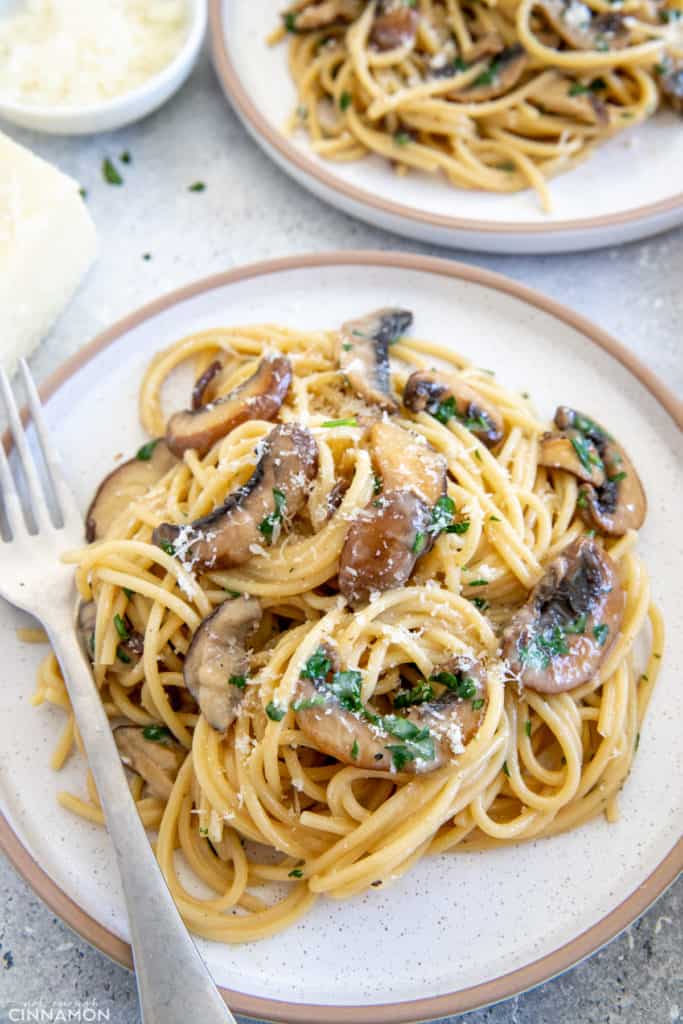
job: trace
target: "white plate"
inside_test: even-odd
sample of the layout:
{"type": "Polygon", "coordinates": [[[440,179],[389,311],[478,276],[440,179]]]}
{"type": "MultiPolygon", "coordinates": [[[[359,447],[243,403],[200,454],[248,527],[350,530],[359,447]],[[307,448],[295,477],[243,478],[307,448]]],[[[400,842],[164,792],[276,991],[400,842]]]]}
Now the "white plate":
{"type": "Polygon", "coordinates": [[[288,139],[282,129],[296,104],[296,93],[287,68],[287,46],[268,47],[265,37],[278,23],[282,0],[209,0],[214,63],[225,92],[250,134],[281,167],[307,189],[346,212],[381,227],[421,241],[482,251],[530,253],[565,252],[617,244],[659,232],[683,222],[683,194],[679,177],[673,169],[683,166],[683,131],[680,118],[671,111],[660,112],[647,123],[610,141],[579,167],[551,182],[554,212],[544,215],[532,190],[506,195],[455,189],[441,178],[415,172],[398,178],[384,160],[374,157],[351,163],[335,163],[322,160],[311,151],[304,133],[288,139]]]}
{"type": "MultiPolygon", "coordinates": [[[[47,414],[83,508],[116,453],[133,451],[144,439],[135,412],[141,371],[157,349],[190,332],[219,325],[275,321],[304,328],[331,327],[353,314],[400,300],[414,310],[419,336],[455,344],[514,388],[530,390],[541,413],[550,418],[558,401],[599,412],[632,455],[648,491],[650,510],[640,544],[651,571],[654,595],[665,615],[670,640],[632,773],[621,796],[622,818],[612,827],[601,820],[564,836],[488,853],[445,856],[424,860],[391,887],[342,903],[321,900],[307,917],[285,934],[241,948],[200,943],[216,980],[229,990],[228,1001],[236,1012],[286,1022],[396,1022],[442,1016],[503,997],[544,979],[592,951],[631,921],[672,880],[683,859],[683,844],[675,849],[683,813],[683,748],[679,740],[683,706],[683,569],[680,545],[680,511],[672,497],[683,493],[683,461],[680,430],[683,408],[643,369],[595,327],[519,285],[485,271],[419,257],[369,253],[303,257],[224,274],[171,295],[116,325],[46,384],[47,414]]],[[[0,689],[0,792],[9,824],[3,835],[11,856],[33,886],[69,923],[110,955],[125,960],[128,929],[107,834],[61,810],[54,798],[60,788],[83,792],[83,765],[74,757],[60,777],[49,772],[48,757],[63,720],[60,712],[28,705],[36,665],[45,650],[19,644],[14,629],[27,621],[4,604],[0,606],[0,637],[4,684],[0,689]],[[17,837],[47,874],[42,873],[18,844],[17,837]]]]}

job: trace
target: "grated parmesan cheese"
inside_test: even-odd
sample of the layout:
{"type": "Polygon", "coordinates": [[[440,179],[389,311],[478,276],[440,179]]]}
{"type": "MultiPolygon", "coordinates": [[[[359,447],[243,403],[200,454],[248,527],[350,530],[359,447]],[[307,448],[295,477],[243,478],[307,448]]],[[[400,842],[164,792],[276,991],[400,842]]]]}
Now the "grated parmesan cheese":
{"type": "Polygon", "coordinates": [[[189,23],[186,0],[76,0],[25,0],[18,9],[0,19],[0,93],[4,98],[31,105],[77,106],[95,104],[130,92],[158,73],[171,62],[184,43],[189,23]]]}

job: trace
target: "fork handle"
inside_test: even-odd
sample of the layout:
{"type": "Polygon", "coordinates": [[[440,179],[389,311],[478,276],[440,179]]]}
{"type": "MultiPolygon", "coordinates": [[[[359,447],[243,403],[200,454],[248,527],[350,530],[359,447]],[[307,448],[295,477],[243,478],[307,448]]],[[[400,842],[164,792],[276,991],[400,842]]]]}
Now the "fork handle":
{"type": "Polygon", "coordinates": [[[73,622],[64,622],[61,629],[46,627],[53,649],[61,666],[79,730],[104,813],[109,834],[114,846],[130,924],[132,949],[143,1024],[186,1024],[193,1019],[208,1024],[235,1024],[177,910],[159,867],[130,792],[105,710],[97,693],[91,670],[73,630],[73,622]]]}

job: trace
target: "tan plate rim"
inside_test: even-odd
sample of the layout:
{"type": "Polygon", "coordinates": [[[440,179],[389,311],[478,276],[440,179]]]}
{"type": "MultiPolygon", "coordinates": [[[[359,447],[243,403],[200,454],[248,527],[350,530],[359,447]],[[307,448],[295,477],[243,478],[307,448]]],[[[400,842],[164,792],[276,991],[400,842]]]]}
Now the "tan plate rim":
{"type": "MultiPolygon", "coordinates": [[[[637,889],[605,917],[565,945],[530,964],[482,984],[439,996],[376,1006],[336,1006],[290,1003],[227,989],[220,989],[232,1011],[247,1017],[289,1024],[403,1024],[458,1014],[510,997],[552,978],[600,948],[642,914],[683,870],[683,837],[637,889]]],[[[510,295],[566,323],[616,359],[646,387],[683,432],[683,405],[656,376],[616,340],[587,319],[539,293],[500,274],[448,260],[409,254],[374,251],[350,251],[313,254],[261,262],[213,275],[176,290],[148,304],[108,328],[56,370],[39,389],[45,402],[72,376],[101,351],[145,321],[197,295],[230,284],[281,272],[336,266],[366,266],[399,268],[471,282],[510,295]]],[[[72,929],[111,959],[129,968],[133,965],[130,946],[89,916],[46,874],[17,837],[5,817],[0,812],[0,848],[37,895],[72,929]]]]}
{"type": "Polygon", "coordinates": [[[286,161],[327,189],[340,194],[355,203],[372,208],[382,214],[405,219],[414,223],[453,231],[511,235],[550,235],[576,231],[593,231],[627,225],[671,212],[683,206],[683,191],[667,199],[640,206],[625,212],[544,224],[529,222],[494,222],[462,218],[424,212],[417,208],[397,203],[342,181],[291,143],[283,133],[277,131],[259,111],[244,87],[226,47],[222,0],[209,0],[209,19],[211,44],[215,68],[225,93],[242,119],[249,125],[257,137],[262,139],[286,161]]]}

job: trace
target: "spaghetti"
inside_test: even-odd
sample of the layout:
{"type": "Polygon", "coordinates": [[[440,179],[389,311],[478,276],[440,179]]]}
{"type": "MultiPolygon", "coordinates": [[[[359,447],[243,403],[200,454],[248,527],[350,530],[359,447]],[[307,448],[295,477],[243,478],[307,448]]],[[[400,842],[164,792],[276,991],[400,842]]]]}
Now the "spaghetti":
{"type": "MultiPolygon", "coordinates": [[[[179,341],[154,359],[142,382],[139,414],[150,435],[183,454],[156,466],[158,479],[102,518],[106,481],[95,500],[96,539],[72,555],[94,678],[113,726],[142,821],[157,832],[156,856],[179,908],[190,929],[216,941],[255,940],[287,928],[321,896],[346,898],[399,877],[424,856],[507,845],[576,828],[599,814],[617,817],[617,794],[631,767],[662,652],[663,629],[636,546],[637,530],[616,519],[633,508],[633,494],[623,506],[627,456],[593,421],[575,414],[549,433],[526,397],[512,392],[453,350],[404,336],[411,318],[405,311],[381,311],[336,331],[305,332],[274,325],[204,331],[179,341]],[[277,444],[310,437],[316,454],[309,474],[258,492],[284,457],[277,444]],[[193,410],[167,421],[160,401],[165,380],[186,363],[199,375],[193,410]],[[255,522],[258,538],[240,555],[240,533],[260,492],[273,510],[255,522]],[[364,557],[358,534],[379,524],[378,545],[398,560],[379,566],[364,557]],[[203,452],[198,436],[218,414],[230,417],[230,429],[203,452]],[[410,496],[408,520],[382,520],[395,495],[410,496]],[[645,629],[652,653],[641,673],[634,644],[645,629]],[[278,366],[280,391],[274,407],[263,404],[278,366]],[[589,515],[611,517],[597,534],[589,515]],[[234,531],[219,553],[217,534],[234,531]],[[292,486],[303,496],[296,512],[292,486]],[[197,896],[197,880],[211,893],[197,896]]],[[[80,740],[58,664],[50,654],[41,666],[35,702],[57,705],[68,717],[51,765],[58,771],[80,740]]],[[[61,792],[60,803],[90,821],[104,821],[90,775],[87,798],[61,792]]],[[[149,465],[162,442],[150,442],[132,463],[149,465]]]]}
{"type": "Polygon", "coordinates": [[[680,6],[659,0],[625,0],[616,4],[595,0],[385,0],[299,0],[286,10],[281,27],[270,38],[276,43],[289,33],[289,68],[298,92],[298,105],[289,129],[305,128],[315,153],[331,161],[354,161],[373,153],[390,161],[400,175],[412,170],[442,175],[455,187],[507,193],[534,187],[546,212],[551,206],[547,180],[589,158],[596,145],[653,115],[663,97],[680,110],[683,106],[683,43],[680,6]]]}

